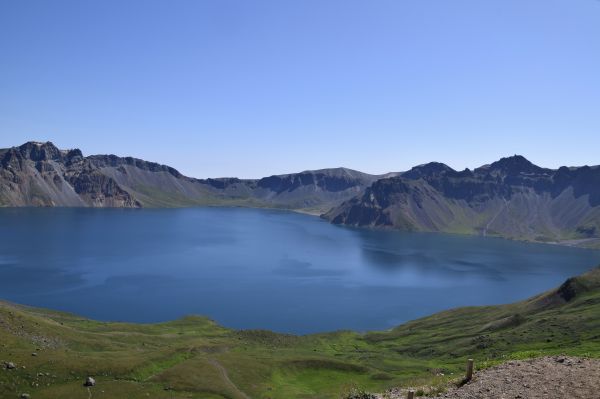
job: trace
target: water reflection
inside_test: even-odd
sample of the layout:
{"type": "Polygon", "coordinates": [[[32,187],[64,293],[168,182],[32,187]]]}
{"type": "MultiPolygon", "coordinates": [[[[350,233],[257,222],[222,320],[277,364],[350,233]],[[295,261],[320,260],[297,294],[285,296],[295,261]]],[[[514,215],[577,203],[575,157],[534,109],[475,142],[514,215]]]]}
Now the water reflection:
{"type": "Polygon", "coordinates": [[[65,310],[100,319],[151,322],[173,319],[192,313],[207,315],[228,326],[242,328],[267,328],[279,331],[301,333],[342,329],[370,330],[388,328],[398,323],[454,306],[504,303],[522,299],[557,285],[569,276],[581,273],[600,262],[600,252],[546,245],[534,245],[496,239],[424,233],[413,234],[333,226],[318,218],[293,213],[250,209],[201,208],[197,209],[142,210],[54,209],[0,209],[0,298],[27,304],[65,310]]]}

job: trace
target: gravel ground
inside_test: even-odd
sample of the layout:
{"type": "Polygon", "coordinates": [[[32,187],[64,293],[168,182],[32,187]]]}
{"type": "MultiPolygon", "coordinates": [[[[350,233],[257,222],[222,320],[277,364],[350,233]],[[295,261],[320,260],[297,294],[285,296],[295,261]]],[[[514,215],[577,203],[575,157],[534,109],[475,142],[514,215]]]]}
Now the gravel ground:
{"type": "MultiPolygon", "coordinates": [[[[519,361],[511,361],[476,373],[472,381],[459,388],[452,388],[436,399],[562,399],[600,399],[600,359],[586,359],[562,356],[555,356],[519,361]]],[[[406,392],[402,389],[380,397],[392,399],[406,398],[406,392]]]]}
{"type": "Polygon", "coordinates": [[[464,399],[494,398],[501,399],[535,399],[539,398],[600,399],[600,360],[581,359],[580,358],[562,357],[547,357],[521,361],[512,361],[477,373],[471,382],[459,388],[451,390],[439,398],[464,399]]]}

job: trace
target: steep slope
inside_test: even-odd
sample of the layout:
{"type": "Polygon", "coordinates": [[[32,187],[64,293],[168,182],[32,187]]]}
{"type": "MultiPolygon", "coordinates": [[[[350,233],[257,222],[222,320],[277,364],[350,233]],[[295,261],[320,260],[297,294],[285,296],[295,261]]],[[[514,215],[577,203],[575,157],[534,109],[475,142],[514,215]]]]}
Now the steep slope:
{"type": "Polygon", "coordinates": [[[30,142],[18,147],[14,147],[3,151],[0,163],[0,204],[6,206],[23,206],[27,205],[36,206],[91,206],[136,207],[141,205],[128,192],[118,185],[115,180],[101,173],[88,159],[84,158],[79,150],[60,151],[51,143],[42,143],[30,142]]]}
{"type": "Polygon", "coordinates": [[[302,172],[295,174],[279,175],[263,178],[257,181],[254,195],[262,200],[274,205],[284,206],[290,203],[292,208],[320,208],[324,211],[360,193],[370,184],[382,176],[375,176],[345,168],[336,168],[302,172]]]}
{"type": "Polygon", "coordinates": [[[326,213],[324,217],[337,224],[376,227],[389,227],[417,231],[433,231],[489,235],[528,240],[545,241],[580,240],[591,243],[600,236],[600,168],[594,167],[547,169],[536,166],[521,156],[513,156],[473,170],[456,171],[443,164],[434,163],[418,166],[401,175],[376,181],[361,194],[326,213]]]}
{"type": "Polygon", "coordinates": [[[0,206],[84,206],[107,207],[167,207],[213,205],[232,205],[294,209],[321,213],[356,195],[379,177],[343,168],[318,170],[263,178],[259,180],[243,180],[235,178],[197,179],[186,177],[171,167],[130,157],[118,157],[114,155],[95,155],[84,157],[80,150],[61,151],[51,143],[28,142],[18,147],[0,150],[0,206]]]}

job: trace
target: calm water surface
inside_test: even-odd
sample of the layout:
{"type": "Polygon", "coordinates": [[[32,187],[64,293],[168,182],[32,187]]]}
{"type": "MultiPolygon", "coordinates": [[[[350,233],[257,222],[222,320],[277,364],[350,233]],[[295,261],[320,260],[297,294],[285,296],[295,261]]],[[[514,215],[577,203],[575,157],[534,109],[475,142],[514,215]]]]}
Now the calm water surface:
{"type": "Polygon", "coordinates": [[[74,312],[95,319],[146,322],[171,320],[189,314],[207,315],[225,326],[239,328],[264,328],[284,332],[303,333],[343,329],[370,330],[387,328],[411,319],[456,306],[506,303],[522,299],[558,285],[569,276],[578,274],[600,263],[600,252],[545,245],[528,244],[499,239],[435,234],[417,234],[338,227],[314,217],[286,212],[246,209],[201,208],[193,209],[130,210],[102,209],[0,209],[0,298],[20,303],[74,312]]]}

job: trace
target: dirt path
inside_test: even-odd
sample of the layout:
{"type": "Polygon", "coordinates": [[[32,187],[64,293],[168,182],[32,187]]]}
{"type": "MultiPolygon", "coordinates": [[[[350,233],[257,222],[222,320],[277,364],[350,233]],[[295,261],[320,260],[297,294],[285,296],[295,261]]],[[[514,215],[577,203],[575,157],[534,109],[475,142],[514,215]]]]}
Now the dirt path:
{"type": "MultiPolygon", "coordinates": [[[[512,361],[476,373],[472,381],[461,387],[450,389],[445,393],[435,399],[579,399],[600,399],[600,359],[585,359],[561,356],[553,356],[520,361],[512,361]]],[[[377,399],[405,399],[407,395],[407,388],[395,388],[385,394],[376,396],[377,399]]]]}
{"type": "Polygon", "coordinates": [[[238,388],[229,377],[227,371],[218,361],[214,359],[210,359],[209,361],[211,365],[218,369],[223,379],[233,392],[237,394],[240,398],[247,399],[252,399],[238,388]]]}
{"type": "Polygon", "coordinates": [[[547,357],[522,361],[513,361],[477,373],[473,381],[461,387],[450,390],[439,398],[464,399],[482,399],[486,398],[509,399],[552,399],[556,398],[583,399],[591,399],[600,398],[600,359],[582,359],[562,356],[560,357],[547,357]]]}

